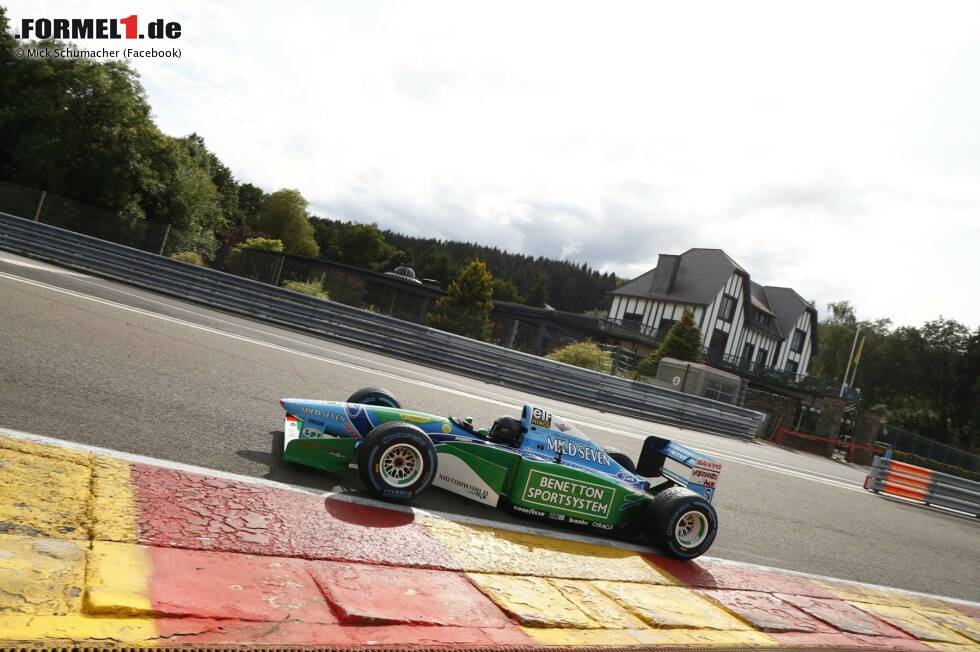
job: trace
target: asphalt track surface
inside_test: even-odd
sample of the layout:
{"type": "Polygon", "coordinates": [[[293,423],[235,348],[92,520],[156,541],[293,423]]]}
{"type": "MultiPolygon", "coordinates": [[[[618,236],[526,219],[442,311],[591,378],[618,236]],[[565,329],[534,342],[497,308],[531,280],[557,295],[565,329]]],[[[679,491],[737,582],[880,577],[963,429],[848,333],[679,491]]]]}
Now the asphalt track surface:
{"type": "MultiPolygon", "coordinates": [[[[341,400],[361,386],[380,385],[394,392],[405,406],[440,414],[473,416],[481,425],[502,414],[516,414],[524,402],[539,403],[568,418],[598,442],[637,457],[643,437],[651,433],[671,438],[716,457],[724,466],[715,501],[721,525],[711,556],[972,600],[980,600],[980,520],[879,497],[862,490],[863,468],[769,445],[702,433],[603,412],[489,384],[228,314],[0,252],[0,426],[140,454],[308,487],[354,493],[364,492],[356,474],[340,478],[283,463],[277,453],[283,421],[277,399],[288,396],[341,400]]],[[[516,519],[435,489],[417,501],[420,507],[505,521],[516,519]]]]}

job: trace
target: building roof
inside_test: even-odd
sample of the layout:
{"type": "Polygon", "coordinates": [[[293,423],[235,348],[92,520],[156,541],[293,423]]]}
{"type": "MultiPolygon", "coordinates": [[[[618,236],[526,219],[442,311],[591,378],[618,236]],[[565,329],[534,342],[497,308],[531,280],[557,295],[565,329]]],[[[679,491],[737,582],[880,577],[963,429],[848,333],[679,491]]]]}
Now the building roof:
{"type": "Polygon", "coordinates": [[[657,267],[628,282],[610,293],[612,294],[652,298],[685,303],[706,305],[711,302],[730,277],[733,272],[738,271],[748,276],[745,270],[720,249],[691,248],[679,256],[679,264],[673,286],[668,293],[662,290],[669,285],[662,283],[665,272],[664,265],[659,262],[657,267]]]}
{"type": "Polygon", "coordinates": [[[781,323],[772,306],[766,288],[755,282],[750,280],[750,298],[752,309],[767,315],[771,318],[769,327],[753,320],[748,321],[750,327],[765,333],[769,334],[784,340],[786,331],[781,327],[781,323]]]}
{"type": "Polygon", "coordinates": [[[679,255],[661,254],[656,267],[614,290],[610,294],[647,298],[699,305],[711,304],[734,272],[742,274],[749,286],[748,301],[745,319],[749,327],[782,339],[790,337],[802,311],[809,310],[812,320],[813,348],[816,353],[816,332],[817,316],[815,308],[791,288],[764,286],[751,280],[747,271],[720,249],[693,248],[679,255]],[[752,318],[754,310],[773,317],[769,326],[764,326],[752,318]]]}
{"type": "Polygon", "coordinates": [[[811,318],[811,327],[812,349],[813,353],[817,354],[817,316],[816,309],[791,288],[767,286],[764,289],[782,332],[786,337],[791,336],[802,312],[808,311],[811,318]]]}

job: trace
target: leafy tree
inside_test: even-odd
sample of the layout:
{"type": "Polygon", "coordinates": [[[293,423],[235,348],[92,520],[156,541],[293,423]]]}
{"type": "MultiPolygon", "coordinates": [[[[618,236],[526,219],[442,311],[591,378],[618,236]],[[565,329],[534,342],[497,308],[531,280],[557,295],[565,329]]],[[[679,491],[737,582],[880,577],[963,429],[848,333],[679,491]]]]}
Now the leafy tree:
{"type": "Polygon", "coordinates": [[[319,252],[319,248],[314,238],[314,231],[306,211],[308,204],[299,191],[291,189],[283,189],[269,195],[262,204],[258,214],[257,228],[282,241],[286,253],[307,256],[316,256],[319,252]]]}
{"type": "Polygon", "coordinates": [[[498,278],[493,278],[493,299],[503,301],[518,303],[522,303],[525,301],[511,281],[498,278]]]}
{"type": "Polygon", "coordinates": [[[587,339],[574,342],[554,350],[545,357],[549,359],[593,370],[608,372],[612,367],[612,357],[610,353],[601,349],[595,341],[587,339]]]}
{"type": "Polygon", "coordinates": [[[375,269],[383,265],[386,260],[394,253],[394,248],[387,243],[384,236],[375,224],[366,224],[350,223],[341,225],[336,234],[335,243],[339,250],[338,261],[366,269],[375,269]]]}
{"type": "Polygon", "coordinates": [[[458,269],[449,256],[445,249],[437,246],[432,246],[416,257],[414,268],[419,279],[432,279],[437,281],[445,287],[457,275],[458,269]]]}
{"type": "Polygon", "coordinates": [[[693,311],[689,309],[685,309],[680,320],[675,323],[668,332],[666,337],[657,349],[643,358],[637,368],[637,374],[641,376],[655,376],[660,362],[663,358],[668,357],[684,361],[697,362],[701,360],[702,343],[703,339],[701,332],[694,320],[693,311]]]}
{"type": "Polygon", "coordinates": [[[245,183],[238,186],[238,208],[237,212],[238,218],[237,223],[244,225],[255,226],[258,222],[260,210],[268,195],[259,188],[249,183],[245,183]]]}
{"type": "Polygon", "coordinates": [[[484,262],[479,260],[474,260],[461,271],[457,279],[451,282],[446,295],[438,300],[435,307],[428,315],[428,324],[435,328],[484,341],[488,341],[491,331],[490,313],[493,307],[492,299],[493,279],[484,262]]]}

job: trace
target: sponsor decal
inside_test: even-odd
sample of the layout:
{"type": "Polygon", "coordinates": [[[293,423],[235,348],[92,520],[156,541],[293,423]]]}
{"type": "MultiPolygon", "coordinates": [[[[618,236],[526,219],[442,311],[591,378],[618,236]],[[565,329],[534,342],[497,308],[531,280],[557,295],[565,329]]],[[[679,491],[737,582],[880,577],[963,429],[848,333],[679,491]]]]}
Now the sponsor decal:
{"type": "Polygon", "coordinates": [[[675,386],[679,386],[681,383],[681,377],[676,375],[671,379],[671,383],[675,386]]]}
{"type": "Polygon", "coordinates": [[[608,524],[597,522],[590,522],[591,527],[606,530],[613,530],[615,526],[608,524]]]}
{"type": "Polygon", "coordinates": [[[695,466],[699,467],[713,470],[720,471],[722,467],[721,463],[717,462],[713,460],[701,458],[695,461],[695,466]]]}
{"type": "Polygon", "coordinates": [[[433,420],[429,417],[412,414],[403,413],[399,413],[399,419],[403,421],[415,423],[428,423],[433,420]]]}
{"type": "Polygon", "coordinates": [[[541,511],[515,504],[513,507],[514,510],[525,514],[537,517],[543,517],[548,516],[546,512],[541,511]]]}
{"type": "Polygon", "coordinates": [[[307,423],[323,428],[326,425],[325,422],[315,419],[309,418],[311,419],[307,419],[307,423]]]}
{"type": "Polygon", "coordinates": [[[496,506],[499,500],[499,494],[472,468],[465,461],[450,453],[439,453],[437,465],[438,473],[432,484],[475,501],[492,506],[496,506]]]}
{"type": "Polygon", "coordinates": [[[324,433],[313,428],[304,428],[302,431],[301,436],[305,438],[320,438],[324,437],[324,433]]]}
{"type": "Polygon", "coordinates": [[[549,519],[558,521],[563,522],[567,519],[564,515],[560,514],[553,513],[549,513],[548,516],[549,519]]]}
{"type": "Polygon", "coordinates": [[[558,508],[584,516],[606,518],[610,515],[610,506],[615,495],[615,489],[586,482],[548,474],[532,469],[529,474],[522,498],[526,502],[547,508],[552,507],[558,508]]]}
{"type": "Polygon", "coordinates": [[[551,429],[552,415],[543,409],[538,407],[532,407],[531,414],[530,423],[534,426],[551,429]]]}
{"type": "Polygon", "coordinates": [[[629,473],[623,472],[617,474],[618,478],[626,482],[631,483],[635,482],[639,479],[629,473]]]}
{"type": "Polygon", "coordinates": [[[450,434],[452,429],[449,423],[443,423],[441,428],[443,433],[446,434],[450,434]]]}
{"type": "Polygon", "coordinates": [[[486,489],[482,489],[476,486],[467,483],[459,479],[450,477],[444,473],[440,473],[437,478],[444,483],[463,490],[477,499],[481,501],[485,501],[489,493],[486,489]]]}
{"type": "MultiPolygon", "coordinates": [[[[299,410],[304,413],[342,423],[346,422],[345,418],[342,415],[324,411],[318,409],[307,407],[303,407],[299,410]]],[[[312,419],[309,419],[309,422],[315,425],[322,426],[326,426],[325,422],[312,419]]]]}
{"type": "Polygon", "coordinates": [[[572,426],[563,421],[554,421],[555,428],[562,432],[566,432],[572,429],[572,426]]]}
{"type": "Polygon", "coordinates": [[[697,468],[692,471],[692,483],[698,484],[707,487],[715,487],[718,479],[718,473],[713,471],[707,471],[697,468]]]}
{"type": "Polygon", "coordinates": [[[562,456],[576,457],[588,461],[594,461],[603,465],[610,465],[610,459],[606,453],[600,449],[584,443],[577,443],[556,437],[547,437],[548,450],[556,453],[561,452],[562,456]]]}

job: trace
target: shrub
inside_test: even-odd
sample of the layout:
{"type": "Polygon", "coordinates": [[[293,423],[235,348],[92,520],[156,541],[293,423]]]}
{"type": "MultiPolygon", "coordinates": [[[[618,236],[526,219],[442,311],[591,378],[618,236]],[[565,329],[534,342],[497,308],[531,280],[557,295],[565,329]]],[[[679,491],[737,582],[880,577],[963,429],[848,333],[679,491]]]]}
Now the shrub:
{"type": "Polygon", "coordinates": [[[286,289],[307,295],[317,297],[323,299],[329,299],[329,295],[319,284],[310,282],[288,281],[282,286],[286,289]]]}
{"type": "Polygon", "coordinates": [[[235,246],[226,256],[224,265],[227,270],[234,271],[238,265],[241,255],[242,250],[249,249],[256,249],[280,252],[284,251],[284,246],[281,240],[258,237],[253,237],[235,246]]]}
{"type": "Polygon", "coordinates": [[[596,342],[587,339],[572,343],[554,350],[545,357],[552,360],[598,371],[609,372],[612,367],[612,357],[610,353],[601,349],[596,342]]]}
{"type": "Polygon", "coordinates": [[[176,252],[170,255],[169,258],[183,262],[192,264],[203,267],[206,266],[204,261],[200,254],[190,251],[182,251],[180,252],[176,252]]]}

